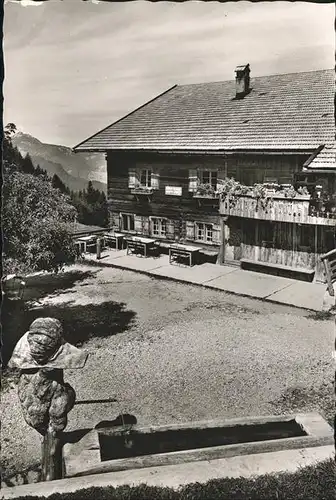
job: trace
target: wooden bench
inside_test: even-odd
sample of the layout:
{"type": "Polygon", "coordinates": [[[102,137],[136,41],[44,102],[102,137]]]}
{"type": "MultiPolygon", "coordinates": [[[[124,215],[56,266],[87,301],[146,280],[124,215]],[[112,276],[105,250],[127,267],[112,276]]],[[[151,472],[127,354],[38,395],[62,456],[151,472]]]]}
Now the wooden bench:
{"type": "Polygon", "coordinates": [[[199,254],[199,248],[180,244],[176,244],[169,247],[169,263],[171,264],[174,262],[179,262],[187,259],[190,267],[194,266],[195,259],[199,254]]]}
{"type": "Polygon", "coordinates": [[[271,275],[272,274],[281,276],[286,275],[291,275],[297,277],[300,275],[308,281],[312,281],[314,277],[315,270],[303,268],[289,266],[267,262],[257,261],[249,259],[241,259],[240,261],[242,269],[243,268],[257,271],[262,269],[272,271],[271,275]]]}
{"type": "Polygon", "coordinates": [[[133,253],[137,255],[142,255],[146,258],[150,253],[154,251],[156,246],[156,240],[150,239],[151,238],[137,237],[132,237],[134,238],[126,239],[127,247],[126,254],[133,253]]]}
{"type": "Polygon", "coordinates": [[[116,250],[117,250],[121,249],[123,245],[124,235],[125,234],[119,233],[105,233],[104,236],[105,241],[105,245],[116,250]]]}

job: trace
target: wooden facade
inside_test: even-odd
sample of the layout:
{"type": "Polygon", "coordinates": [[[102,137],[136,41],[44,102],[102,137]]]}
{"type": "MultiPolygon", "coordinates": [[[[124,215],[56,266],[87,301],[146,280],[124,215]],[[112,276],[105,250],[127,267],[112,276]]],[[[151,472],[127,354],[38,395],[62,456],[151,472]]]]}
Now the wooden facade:
{"type": "Polygon", "coordinates": [[[195,196],[195,189],[197,185],[197,171],[204,170],[218,173],[218,177],[224,174],[224,163],[218,158],[210,158],[206,161],[202,158],[196,158],[184,155],[173,156],[169,155],[147,154],[133,154],[108,152],[107,157],[108,185],[108,198],[110,218],[110,225],[112,229],[154,237],[163,242],[179,241],[192,242],[203,248],[206,254],[212,255],[215,260],[220,251],[221,243],[221,231],[218,198],[201,199],[195,196]]]}
{"type": "Polygon", "coordinates": [[[164,244],[172,241],[191,242],[201,247],[212,261],[239,265],[242,259],[289,267],[316,270],[316,279],[323,279],[323,267],[319,257],[334,246],[335,218],[312,216],[310,212],[310,196],[300,196],[290,199],[275,195],[269,207],[260,209],[255,198],[244,196],[233,205],[215,196],[203,196],[196,193],[198,184],[205,180],[217,188],[223,178],[232,177],[247,185],[258,183],[271,182],[292,184],[307,156],[289,155],[206,155],[128,152],[109,151],[106,156],[108,176],[108,198],[111,229],[154,237],[164,244]]]}
{"type": "Polygon", "coordinates": [[[224,259],[226,263],[238,264],[245,259],[252,262],[265,263],[281,266],[306,270],[315,270],[315,280],[324,281],[324,270],[321,260],[321,255],[328,249],[334,248],[335,242],[335,226],[315,225],[262,220],[234,217],[229,217],[225,227],[226,231],[224,259]]]}

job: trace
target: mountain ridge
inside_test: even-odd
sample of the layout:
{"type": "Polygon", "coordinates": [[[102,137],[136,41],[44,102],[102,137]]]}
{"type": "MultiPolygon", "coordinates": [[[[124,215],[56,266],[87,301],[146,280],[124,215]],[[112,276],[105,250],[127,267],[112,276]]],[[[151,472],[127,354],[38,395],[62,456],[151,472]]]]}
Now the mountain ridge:
{"type": "Polygon", "coordinates": [[[106,192],[107,188],[106,175],[106,167],[104,155],[100,153],[76,153],[69,147],[61,145],[44,143],[35,137],[19,130],[12,138],[13,145],[17,147],[21,154],[25,156],[28,152],[35,166],[39,165],[42,169],[46,170],[49,176],[56,174],[69,189],[75,191],[86,189],[90,179],[94,188],[106,192]]]}

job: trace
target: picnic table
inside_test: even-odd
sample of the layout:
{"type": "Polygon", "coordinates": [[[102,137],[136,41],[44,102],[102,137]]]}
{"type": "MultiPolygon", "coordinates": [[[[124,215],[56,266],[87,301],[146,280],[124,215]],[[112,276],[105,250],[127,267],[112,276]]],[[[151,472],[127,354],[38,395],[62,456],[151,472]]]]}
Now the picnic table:
{"type": "Polygon", "coordinates": [[[132,237],[126,239],[127,249],[126,255],[130,253],[143,254],[145,258],[146,256],[147,258],[148,253],[155,248],[155,246],[156,240],[154,239],[143,237],[132,237]]]}
{"type": "Polygon", "coordinates": [[[174,244],[169,246],[169,263],[177,262],[182,259],[188,259],[189,265],[191,268],[194,264],[196,259],[194,258],[199,255],[200,249],[197,247],[189,245],[179,244],[174,244]]]}
{"type": "Polygon", "coordinates": [[[96,252],[96,248],[97,236],[92,235],[90,236],[85,236],[81,237],[76,240],[75,245],[78,247],[79,253],[87,253],[88,250],[96,252]]]}
{"type": "Polygon", "coordinates": [[[117,232],[108,232],[110,233],[105,233],[104,236],[105,244],[111,247],[113,247],[117,250],[122,248],[122,243],[124,239],[125,235],[121,233],[117,232]]]}

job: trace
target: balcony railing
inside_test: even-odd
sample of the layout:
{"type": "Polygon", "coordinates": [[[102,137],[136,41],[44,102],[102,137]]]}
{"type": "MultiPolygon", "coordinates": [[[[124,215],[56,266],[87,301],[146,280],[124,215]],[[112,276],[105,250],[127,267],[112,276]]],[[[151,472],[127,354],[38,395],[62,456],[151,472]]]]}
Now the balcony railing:
{"type": "Polygon", "coordinates": [[[332,225],[336,225],[336,207],[335,205],[318,202],[312,200],[310,195],[304,195],[296,194],[295,197],[289,197],[277,193],[261,200],[251,195],[235,195],[235,197],[222,197],[220,204],[220,214],[225,215],[246,218],[284,222],[313,224],[332,225]]]}

